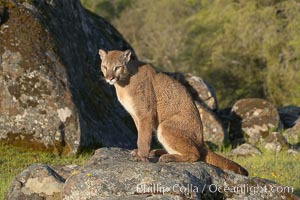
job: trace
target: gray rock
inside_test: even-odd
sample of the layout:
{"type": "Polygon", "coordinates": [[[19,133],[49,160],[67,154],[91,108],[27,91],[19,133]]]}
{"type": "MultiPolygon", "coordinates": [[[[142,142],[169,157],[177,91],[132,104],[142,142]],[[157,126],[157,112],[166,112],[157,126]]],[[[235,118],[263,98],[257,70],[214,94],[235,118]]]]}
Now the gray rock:
{"type": "Polygon", "coordinates": [[[237,156],[248,156],[257,155],[261,155],[261,151],[257,148],[249,144],[245,143],[241,145],[231,151],[231,154],[237,156]]]}
{"type": "Polygon", "coordinates": [[[264,148],[270,151],[278,152],[279,151],[283,149],[288,149],[289,145],[286,139],[281,133],[277,132],[271,132],[264,140],[264,145],[263,143],[264,148]]]}
{"type": "Polygon", "coordinates": [[[271,132],[277,129],[280,123],[279,119],[279,115],[274,105],[265,100],[261,99],[257,99],[243,99],[236,102],[232,108],[230,116],[231,118],[230,131],[230,135],[231,139],[234,139],[244,137],[247,143],[255,145],[268,136],[270,132],[271,132]]]}
{"type": "MultiPolygon", "coordinates": [[[[92,14],[81,6],[79,0],[70,1],[64,0],[42,1],[21,1],[17,3],[9,2],[9,6],[2,6],[2,14],[7,7],[9,14],[0,28],[0,82],[3,88],[0,92],[0,140],[11,144],[28,147],[33,149],[51,151],[57,154],[67,154],[74,153],[84,147],[114,146],[130,148],[136,148],[136,138],[135,129],[130,116],[126,113],[117,100],[113,88],[108,86],[104,81],[99,80],[100,75],[98,49],[126,49],[131,48],[113,27],[101,18],[92,14]]],[[[188,89],[196,100],[201,102],[203,106],[213,109],[217,109],[216,98],[212,89],[200,78],[189,74],[179,75],[174,74],[188,89]]],[[[224,133],[221,126],[210,111],[198,106],[200,112],[204,117],[205,138],[209,141],[219,144],[223,142],[224,133]]]]}
{"type": "Polygon", "coordinates": [[[50,166],[52,169],[64,179],[66,180],[66,179],[72,175],[72,174],[77,173],[77,172],[80,168],[80,166],[76,165],[53,165],[55,166],[50,166]]]}
{"type": "Polygon", "coordinates": [[[65,179],[58,174],[52,169],[48,166],[43,164],[34,164],[29,167],[14,178],[7,193],[6,200],[33,199],[59,199],[63,186],[65,179]]]}
{"type": "Polygon", "coordinates": [[[287,191],[283,193],[271,192],[270,188],[280,186],[277,184],[265,179],[251,178],[235,174],[229,171],[223,171],[219,169],[202,162],[188,163],[155,163],[155,161],[149,163],[139,162],[135,162],[130,155],[129,151],[121,149],[111,149],[103,148],[96,151],[94,156],[89,160],[87,164],[80,169],[78,173],[68,178],[63,188],[62,199],[141,199],[145,198],[154,199],[221,199],[225,198],[232,199],[297,199],[292,193],[287,191]],[[243,187],[248,189],[256,187],[266,192],[241,192],[243,187]],[[222,188],[218,193],[216,187],[222,188]]]}
{"type": "Polygon", "coordinates": [[[212,110],[217,110],[218,108],[217,98],[216,97],[215,92],[212,87],[201,78],[197,76],[195,76],[189,73],[181,74],[183,73],[173,73],[167,72],[166,74],[177,80],[185,86],[192,96],[195,101],[200,102],[204,106],[212,110]]]}
{"type": "Polygon", "coordinates": [[[294,126],[292,128],[286,129],[283,133],[283,134],[289,143],[293,145],[296,145],[300,143],[300,117],[298,120],[294,122],[294,126]]]}
{"type": "Polygon", "coordinates": [[[298,149],[288,149],[288,151],[287,151],[289,154],[296,155],[298,154],[300,150],[298,149]]]}
{"type": "Polygon", "coordinates": [[[203,137],[204,141],[214,143],[212,144],[219,145],[223,145],[224,140],[226,133],[225,129],[224,129],[222,124],[215,114],[210,110],[204,106],[200,103],[199,102],[195,102],[196,104],[196,106],[200,114],[203,127],[203,137]]]}
{"type": "Polygon", "coordinates": [[[82,7],[79,0],[70,1],[66,0],[59,0],[47,1],[41,0],[39,1],[20,1],[16,5],[13,1],[9,1],[8,11],[9,15],[0,28],[0,82],[1,86],[0,95],[0,142],[6,142],[16,145],[24,146],[34,149],[51,151],[60,154],[76,153],[79,149],[87,147],[112,146],[135,148],[136,139],[130,118],[117,101],[113,89],[99,79],[100,75],[98,49],[126,49],[130,47],[113,27],[100,17],[94,15],[82,7]]]}
{"type": "Polygon", "coordinates": [[[299,199],[292,192],[292,188],[284,187],[265,179],[255,178],[251,178],[235,174],[230,171],[223,171],[217,168],[202,162],[186,163],[156,163],[157,159],[152,160],[148,163],[134,161],[128,150],[113,148],[103,148],[96,151],[87,164],[78,169],[78,166],[61,166],[51,167],[40,164],[34,164],[15,177],[6,196],[6,200],[19,199],[54,199],[77,200],[92,199],[96,200],[101,199],[113,200],[122,199],[128,200],[135,199],[221,199],[282,199],[299,199]],[[270,190],[277,187],[283,189],[281,193],[270,190]],[[64,173],[69,178],[62,177],[60,173],[64,173]],[[48,187],[45,187],[46,182],[48,187]]]}

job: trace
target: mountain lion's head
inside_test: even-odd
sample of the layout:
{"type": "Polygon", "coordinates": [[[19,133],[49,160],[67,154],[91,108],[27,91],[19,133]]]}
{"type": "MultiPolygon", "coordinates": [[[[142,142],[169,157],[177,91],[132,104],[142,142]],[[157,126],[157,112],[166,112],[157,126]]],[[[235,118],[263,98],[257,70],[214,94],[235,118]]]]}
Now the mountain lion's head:
{"type": "Polygon", "coordinates": [[[109,51],[107,52],[101,49],[100,48],[99,53],[100,57],[102,61],[101,64],[101,70],[105,78],[105,79],[109,84],[113,85],[117,82],[124,80],[127,76],[128,75],[128,71],[126,65],[129,61],[131,56],[131,52],[130,50],[122,51],[109,51]]]}

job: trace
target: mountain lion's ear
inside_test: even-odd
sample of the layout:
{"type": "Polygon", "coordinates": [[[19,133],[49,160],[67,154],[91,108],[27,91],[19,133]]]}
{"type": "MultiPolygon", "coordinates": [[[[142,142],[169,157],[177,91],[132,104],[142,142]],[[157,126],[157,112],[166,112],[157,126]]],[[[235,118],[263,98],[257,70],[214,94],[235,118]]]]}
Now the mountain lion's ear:
{"type": "Polygon", "coordinates": [[[126,63],[129,62],[129,61],[131,57],[131,50],[128,50],[124,51],[123,57],[124,55],[124,60],[126,63]]]}
{"type": "Polygon", "coordinates": [[[105,57],[107,53],[105,53],[107,52],[101,49],[99,49],[99,54],[102,61],[105,57]]]}

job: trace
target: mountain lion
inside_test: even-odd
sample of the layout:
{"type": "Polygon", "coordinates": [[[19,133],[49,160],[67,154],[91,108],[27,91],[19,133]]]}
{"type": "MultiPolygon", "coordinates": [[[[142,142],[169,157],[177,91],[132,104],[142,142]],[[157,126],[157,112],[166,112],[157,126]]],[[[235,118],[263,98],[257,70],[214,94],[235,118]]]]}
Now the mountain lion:
{"type": "Polygon", "coordinates": [[[158,73],[148,64],[143,63],[136,59],[131,59],[131,50],[121,51],[105,51],[100,49],[99,54],[102,61],[101,65],[101,69],[107,82],[115,87],[118,99],[134,120],[138,133],[137,149],[132,151],[132,155],[138,159],[144,161],[148,161],[149,156],[160,156],[159,162],[192,162],[200,160],[223,169],[231,170],[242,175],[248,175],[248,172],[242,167],[236,163],[212,152],[204,144],[202,131],[202,124],[199,113],[190,95],[182,84],[162,73],[158,73]],[[154,150],[150,151],[150,146],[152,138],[153,132],[155,132],[160,143],[163,145],[164,149],[154,150]]]}

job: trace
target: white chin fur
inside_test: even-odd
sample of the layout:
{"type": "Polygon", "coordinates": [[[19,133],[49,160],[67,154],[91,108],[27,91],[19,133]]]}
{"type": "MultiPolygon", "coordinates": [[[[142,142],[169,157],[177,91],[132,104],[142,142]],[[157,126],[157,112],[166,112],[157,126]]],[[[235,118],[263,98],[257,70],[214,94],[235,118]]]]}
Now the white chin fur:
{"type": "Polygon", "coordinates": [[[114,85],[116,83],[116,79],[112,79],[114,80],[106,80],[108,84],[109,83],[110,85],[114,85]]]}

